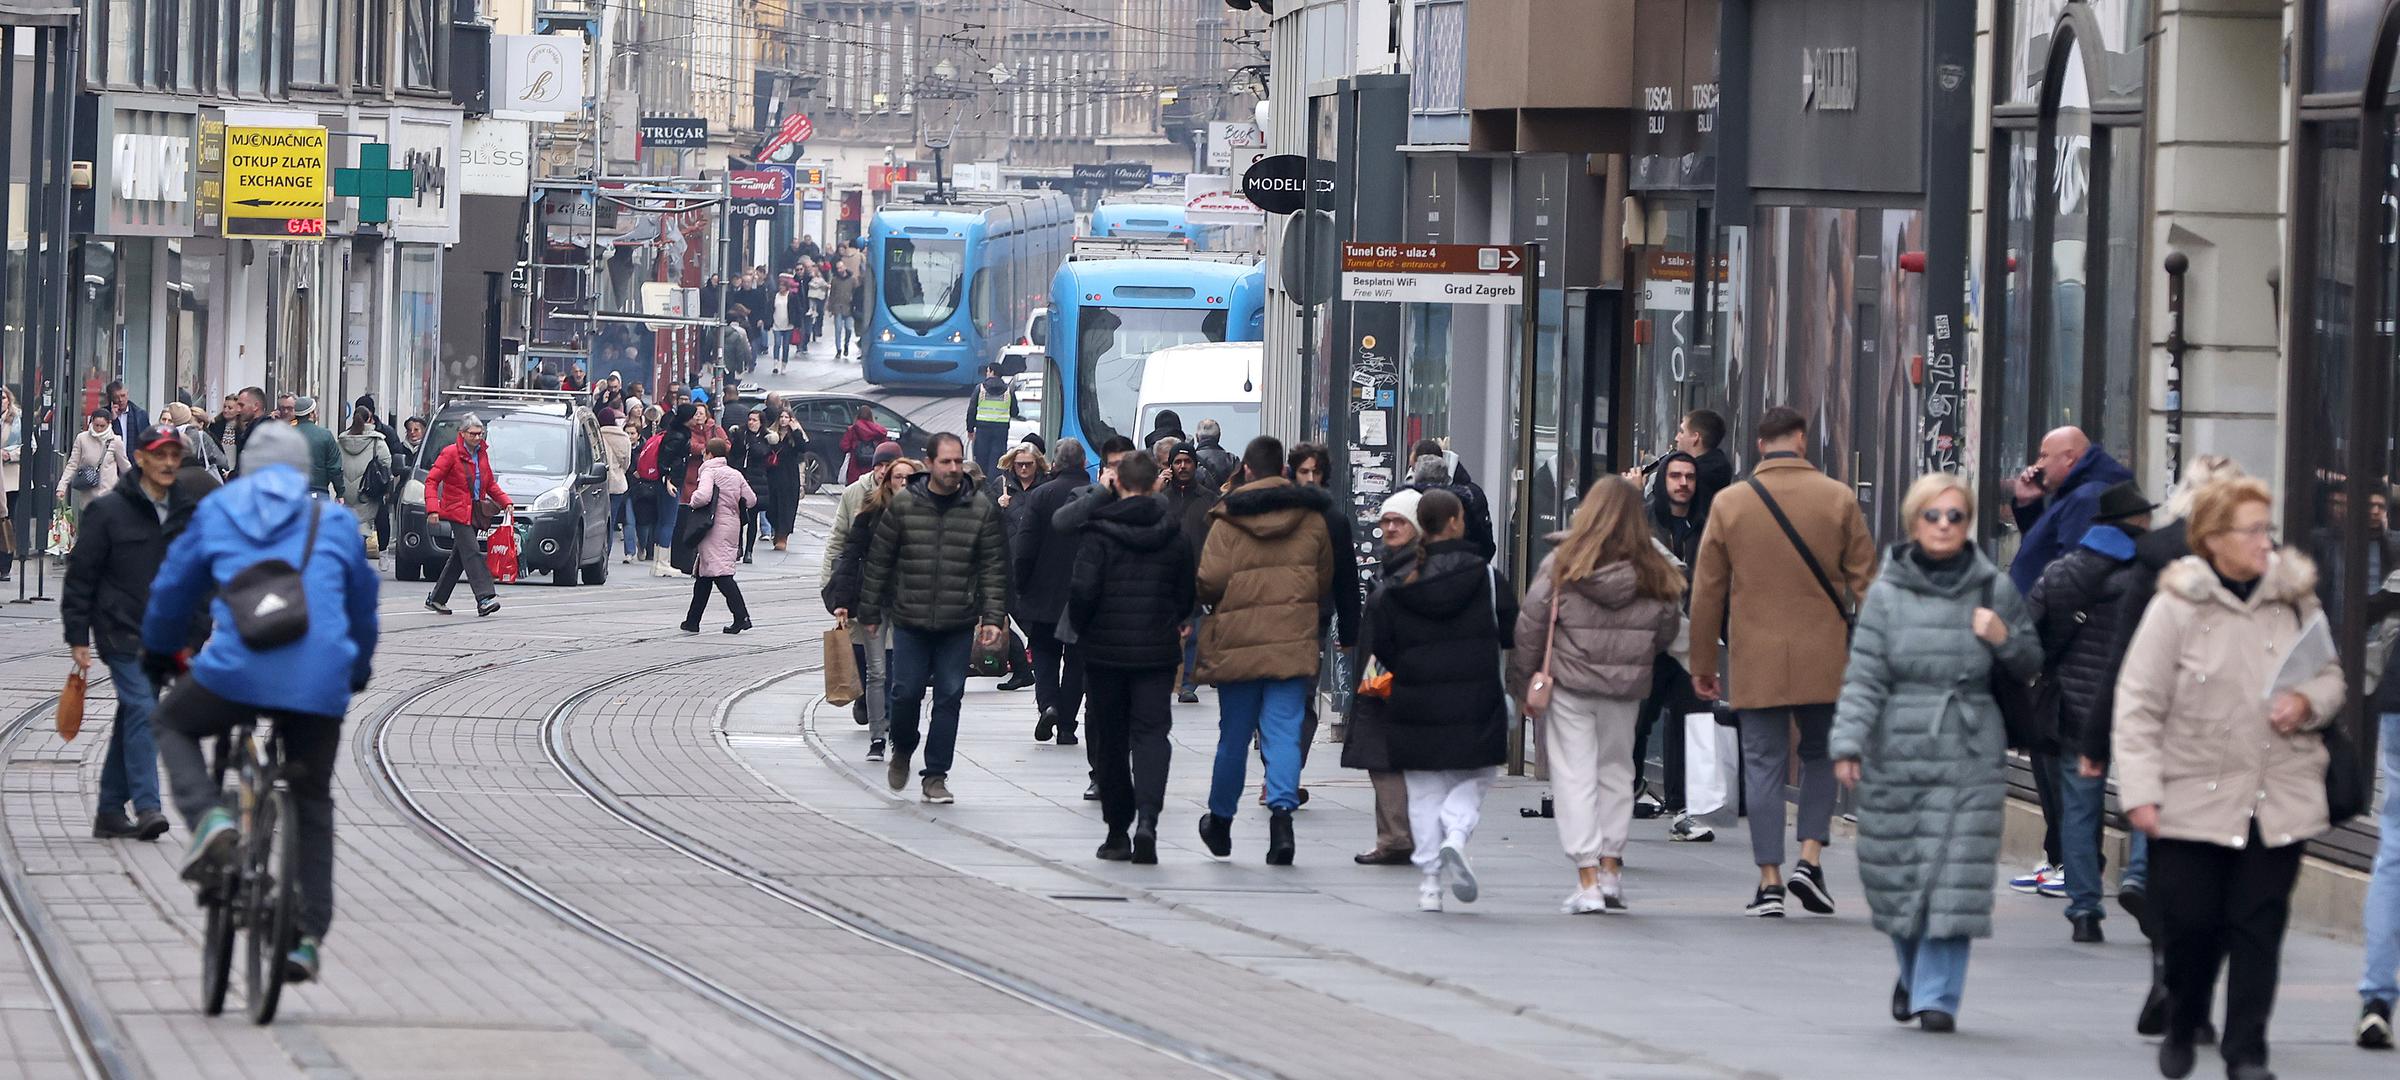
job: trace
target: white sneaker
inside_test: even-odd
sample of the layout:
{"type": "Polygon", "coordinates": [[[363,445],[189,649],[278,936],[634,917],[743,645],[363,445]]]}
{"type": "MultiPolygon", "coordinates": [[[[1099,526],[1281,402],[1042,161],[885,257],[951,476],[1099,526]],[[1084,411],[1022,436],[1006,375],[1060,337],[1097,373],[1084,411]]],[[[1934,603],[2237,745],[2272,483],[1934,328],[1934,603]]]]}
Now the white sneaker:
{"type": "Polygon", "coordinates": [[[1627,909],[1622,886],[1621,873],[1613,872],[1603,869],[1600,873],[1596,889],[1608,912],[1621,912],[1627,909]]]}
{"type": "Polygon", "coordinates": [[[1449,879],[1451,891],[1460,902],[1474,902],[1479,894],[1478,884],[1471,866],[1461,850],[1456,846],[1445,843],[1439,852],[1441,874],[1449,879]]]}
{"type": "Polygon", "coordinates": [[[1669,841],[1682,842],[1712,842],[1714,838],[1713,829],[1686,812],[1677,815],[1671,823],[1668,835],[1669,841]]]}
{"type": "Polygon", "coordinates": [[[1443,909],[1442,888],[1439,876],[1428,876],[1421,881],[1419,892],[1418,907],[1421,912],[1440,913],[1443,909]]]}
{"type": "Polygon", "coordinates": [[[1595,888],[1579,888],[1564,901],[1561,906],[1562,913],[1573,915],[1599,913],[1604,913],[1608,910],[1599,890],[1595,888]]]}
{"type": "Polygon", "coordinates": [[[2037,893],[2045,879],[2051,878],[2055,872],[2053,867],[2045,862],[2036,866],[2031,872],[2011,879],[2008,884],[2011,889],[2020,893],[2029,894],[2037,893]]]}

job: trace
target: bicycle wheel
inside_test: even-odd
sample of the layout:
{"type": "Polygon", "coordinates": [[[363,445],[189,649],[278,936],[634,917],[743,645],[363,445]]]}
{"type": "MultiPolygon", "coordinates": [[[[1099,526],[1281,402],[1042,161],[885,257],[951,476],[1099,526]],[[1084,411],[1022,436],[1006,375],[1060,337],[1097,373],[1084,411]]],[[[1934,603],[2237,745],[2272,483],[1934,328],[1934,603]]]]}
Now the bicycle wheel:
{"type": "Polygon", "coordinates": [[[245,983],[249,1015],[254,1023],[264,1026],[274,1019],[285,979],[283,957],[297,939],[297,853],[295,829],[288,791],[271,789],[259,800],[250,832],[244,839],[244,867],[247,880],[245,983]]]}
{"type": "Polygon", "coordinates": [[[229,986],[234,952],[235,922],[232,901],[220,884],[211,886],[212,894],[204,902],[206,913],[203,947],[203,1013],[213,1017],[222,1013],[229,986]]]}

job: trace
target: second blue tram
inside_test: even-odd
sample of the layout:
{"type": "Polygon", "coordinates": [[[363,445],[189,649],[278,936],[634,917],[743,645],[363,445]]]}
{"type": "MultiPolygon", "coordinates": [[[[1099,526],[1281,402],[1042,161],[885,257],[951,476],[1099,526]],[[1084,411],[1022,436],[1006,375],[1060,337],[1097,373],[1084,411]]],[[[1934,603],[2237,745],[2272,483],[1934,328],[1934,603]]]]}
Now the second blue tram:
{"type": "Polygon", "coordinates": [[[1079,255],[1059,267],[1052,286],[1044,349],[1048,358],[1044,415],[1045,437],[1073,436],[1093,448],[1113,436],[1141,439],[1137,410],[1140,389],[1151,354],[1168,346],[1215,341],[1263,340],[1265,288],[1264,269],[1244,257],[1189,255],[1175,257],[1086,259],[1079,255]]]}
{"type": "Polygon", "coordinates": [[[1056,191],[952,191],[943,199],[921,194],[879,206],[868,228],[863,372],[867,382],[883,385],[966,387],[978,381],[983,364],[996,360],[1034,308],[1043,305],[1049,280],[1068,254],[1074,226],[1074,209],[1068,197],[1056,191]]]}

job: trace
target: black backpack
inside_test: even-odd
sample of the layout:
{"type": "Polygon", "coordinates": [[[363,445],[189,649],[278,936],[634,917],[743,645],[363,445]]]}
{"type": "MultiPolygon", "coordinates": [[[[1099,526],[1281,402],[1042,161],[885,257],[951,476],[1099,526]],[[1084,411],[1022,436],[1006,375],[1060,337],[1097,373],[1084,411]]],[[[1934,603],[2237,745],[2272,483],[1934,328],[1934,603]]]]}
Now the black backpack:
{"type": "Polygon", "coordinates": [[[323,509],[321,501],[309,499],[310,514],[301,563],[297,568],[282,558],[269,558],[240,571],[221,590],[240,639],[253,650],[263,651],[299,641],[310,629],[304,574],[311,558],[323,509]]]}
{"type": "Polygon", "coordinates": [[[360,478],[357,495],[363,500],[369,502],[381,502],[389,495],[391,483],[391,473],[382,460],[371,459],[360,478]]]}

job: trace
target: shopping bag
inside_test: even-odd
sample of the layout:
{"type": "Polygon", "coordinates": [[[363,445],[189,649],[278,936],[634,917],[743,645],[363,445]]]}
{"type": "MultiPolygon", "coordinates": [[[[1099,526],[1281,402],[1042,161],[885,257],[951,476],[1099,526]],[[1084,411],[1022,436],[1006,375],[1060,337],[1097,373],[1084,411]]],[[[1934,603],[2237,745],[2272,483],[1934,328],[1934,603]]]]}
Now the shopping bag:
{"type": "Polygon", "coordinates": [[[504,514],[500,523],[487,539],[485,556],[491,576],[498,583],[515,583],[520,575],[519,547],[513,525],[513,510],[504,514]]]}
{"type": "Polygon", "coordinates": [[[86,679],[83,668],[79,666],[71,669],[59,698],[56,727],[62,740],[72,741],[79,732],[82,724],[86,697],[86,679]]]}
{"type": "Polygon", "coordinates": [[[838,707],[847,706],[864,696],[863,682],[845,621],[823,633],[822,646],[824,694],[827,704],[838,707]]]}
{"type": "Polygon", "coordinates": [[[1711,712],[1687,714],[1683,726],[1686,745],[1683,758],[1686,772],[1684,788],[1687,813],[1697,816],[1712,813],[1722,808],[1728,800],[1727,773],[1721,757],[1720,743],[1733,740],[1729,730],[1717,724],[1711,712]]]}
{"type": "Polygon", "coordinates": [[[62,503],[54,511],[48,533],[46,551],[50,556],[63,558],[69,555],[73,546],[75,532],[69,508],[62,503]]]}

